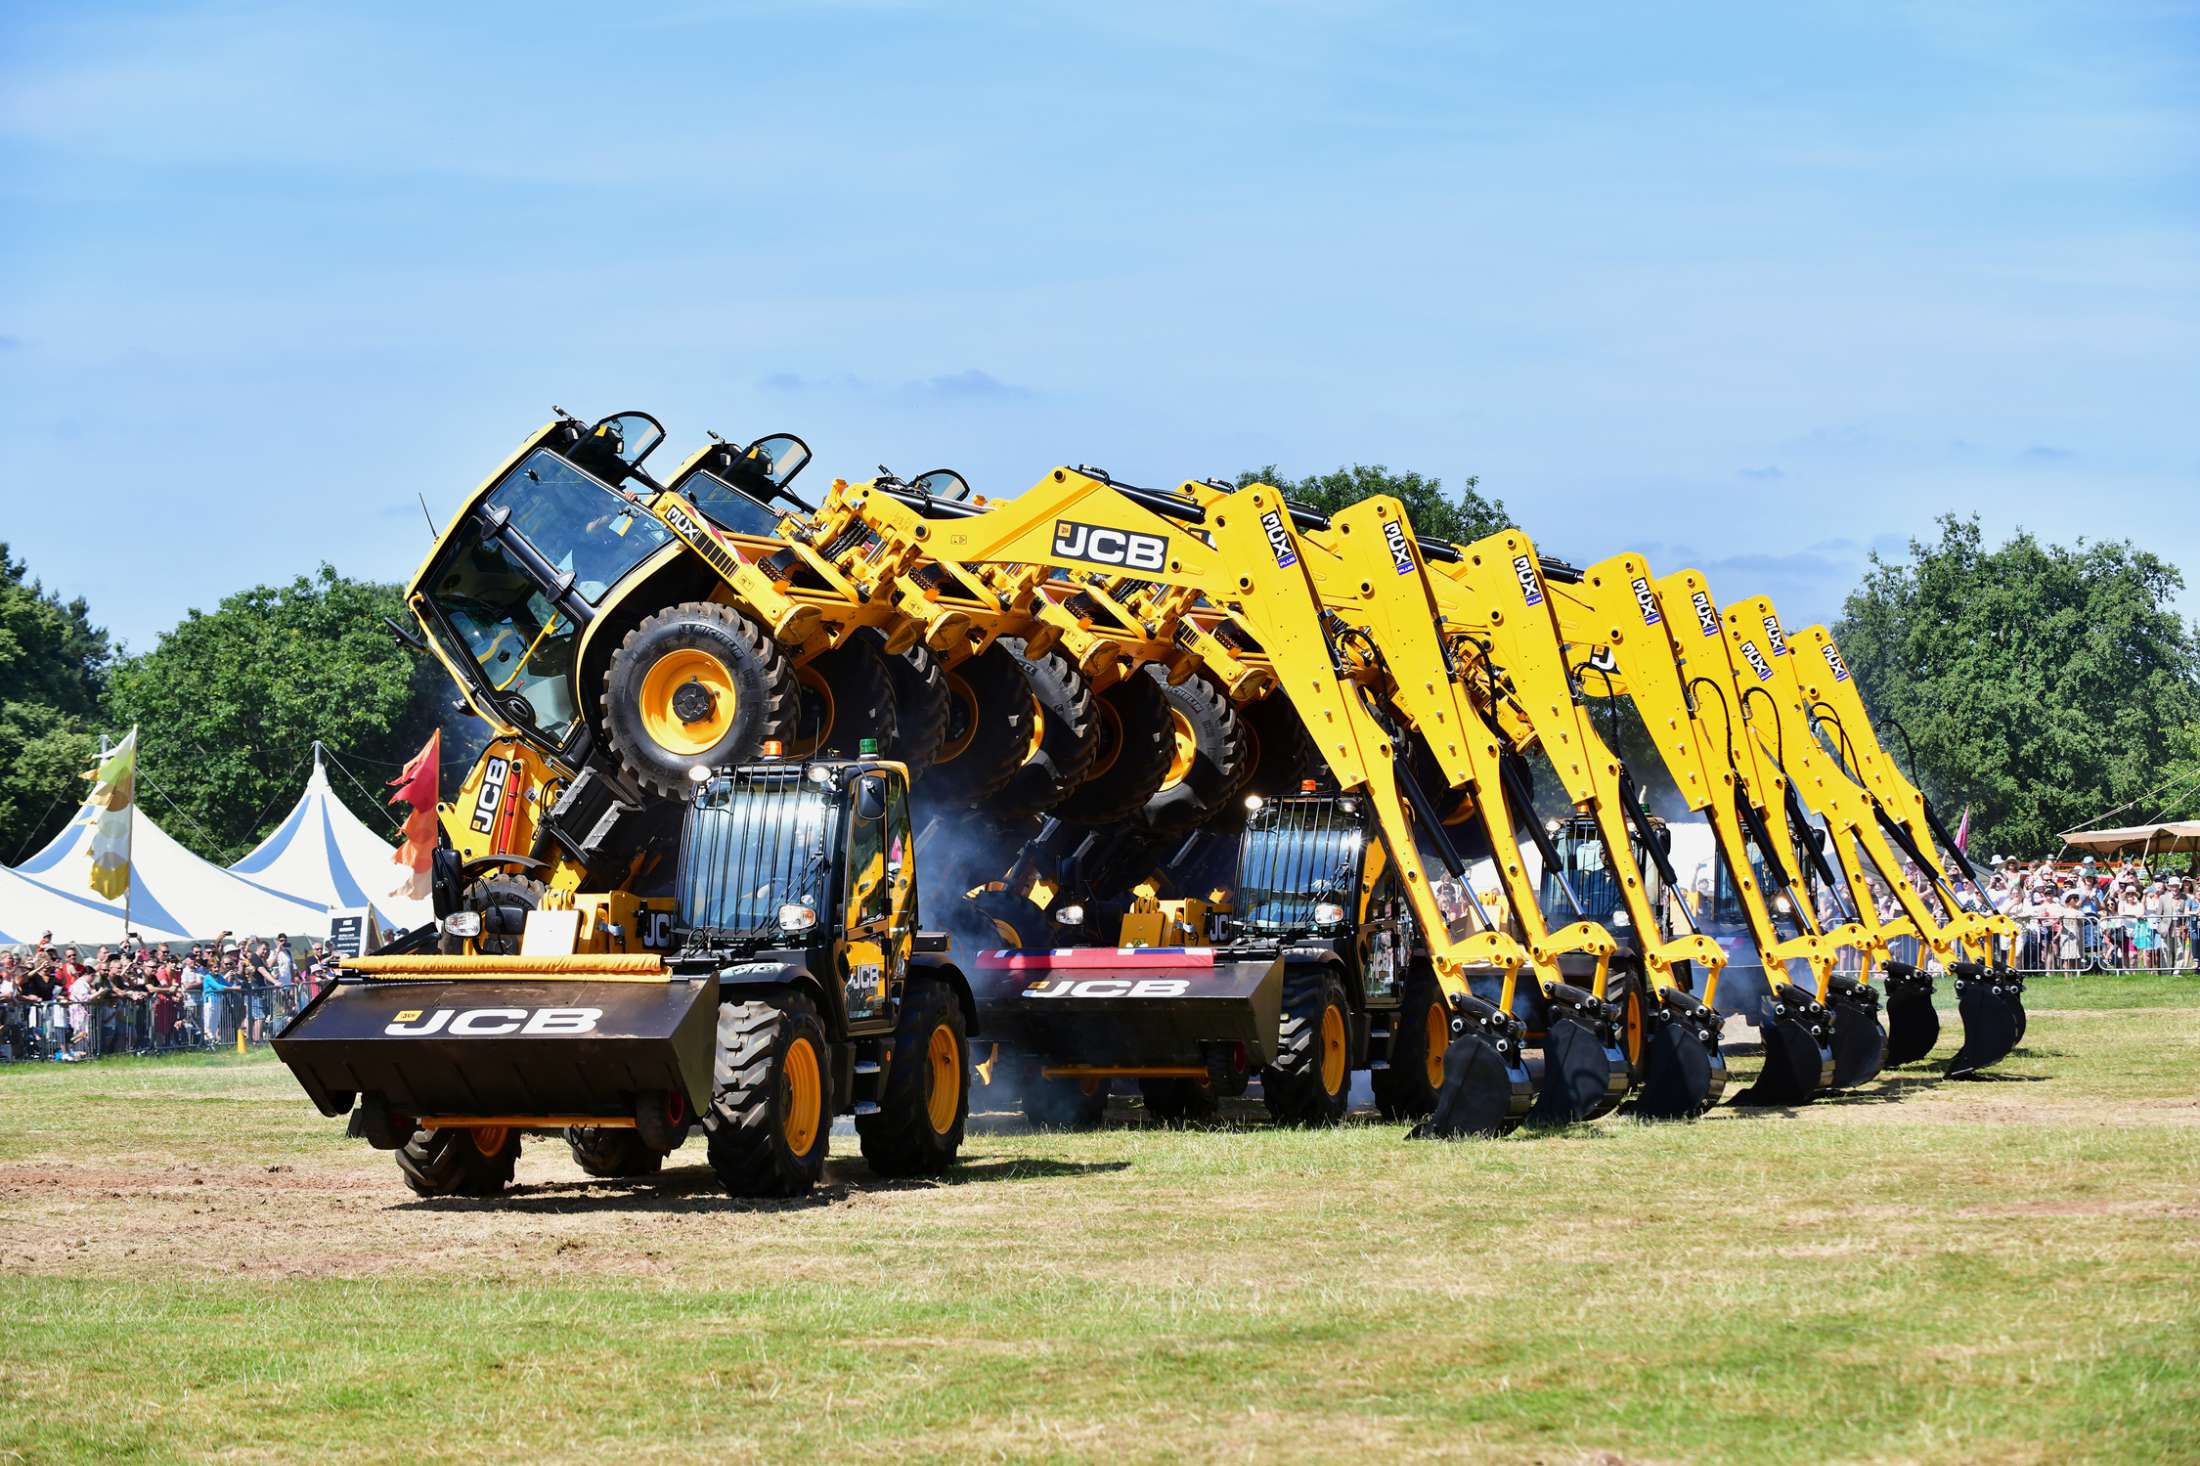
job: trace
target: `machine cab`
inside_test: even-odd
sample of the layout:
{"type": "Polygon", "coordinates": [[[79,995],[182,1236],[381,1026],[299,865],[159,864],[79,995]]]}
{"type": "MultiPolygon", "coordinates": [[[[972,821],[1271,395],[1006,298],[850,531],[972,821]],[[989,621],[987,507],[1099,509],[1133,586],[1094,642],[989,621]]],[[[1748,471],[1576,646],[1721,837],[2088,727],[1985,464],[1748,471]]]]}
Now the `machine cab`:
{"type": "MultiPolygon", "coordinates": [[[[1548,831],[1559,865],[1542,871],[1537,902],[1546,922],[1554,929],[1584,918],[1600,924],[1628,946],[1633,924],[1620,874],[1613,868],[1600,830],[1593,816],[1578,814],[1567,819],[1553,821],[1548,831]],[[1574,901],[1567,899],[1570,886],[1574,901]]],[[[1686,900],[1686,892],[1667,892],[1656,862],[1647,859],[1639,835],[1629,840],[1628,856],[1640,874],[1651,909],[1659,914],[1661,930],[1650,934],[1650,940],[1670,939],[1676,928],[1687,929],[1668,908],[1667,900],[1686,900]]],[[[1662,819],[1651,819],[1652,832],[1670,848],[1670,836],[1662,819]]]]}
{"type": "Polygon", "coordinates": [[[703,783],[685,821],[676,884],[676,922],[687,953],[725,963],[754,960],[799,961],[822,983],[843,982],[848,1023],[892,1018],[918,928],[918,900],[906,772],[900,764],[865,758],[849,761],[767,761],[718,772],[703,783]]]}
{"type": "Polygon", "coordinates": [[[567,746],[583,720],[573,681],[582,631],[627,577],[673,538],[665,526],[618,486],[634,478],[647,483],[640,464],[664,433],[647,414],[625,413],[590,426],[565,418],[543,431],[457,518],[414,583],[408,600],[440,656],[472,690],[475,702],[497,720],[540,735],[550,746],[567,746]]]}
{"type": "Polygon", "coordinates": [[[717,440],[679,470],[666,487],[700,512],[717,528],[730,534],[769,539],[786,510],[772,507],[776,501],[805,511],[813,507],[789,493],[788,486],[810,461],[811,451],[799,436],[775,433],[745,446],[717,440]]]}
{"type": "Polygon", "coordinates": [[[1402,982],[1416,942],[1412,913],[1380,837],[1370,828],[1370,811],[1358,795],[1304,794],[1264,801],[1250,810],[1239,846],[1238,875],[1229,929],[1244,937],[1293,945],[1331,945],[1360,968],[1370,998],[1381,998],[1402,982]]]}

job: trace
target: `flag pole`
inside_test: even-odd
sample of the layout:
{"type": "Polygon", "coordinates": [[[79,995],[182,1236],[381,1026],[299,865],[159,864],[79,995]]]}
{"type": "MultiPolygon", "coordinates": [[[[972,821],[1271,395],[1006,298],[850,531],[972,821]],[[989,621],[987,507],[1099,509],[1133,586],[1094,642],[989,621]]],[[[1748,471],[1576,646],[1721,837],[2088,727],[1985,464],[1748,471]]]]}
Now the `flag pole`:
{"type": "Polygon", "coordinates": [[[137,781],[135,765],[138,748],[135,741],[139,726],[134,724],[129,739],[133,750],[132,757],[131,798],[127,807],[128,815],[125,830],[125,881],[123,907],[124,917],[123,944],[126,948],[130,933],[132,890],[135,882],[134,841],[135,814],[138,803],[136,788],[137,781]]]}

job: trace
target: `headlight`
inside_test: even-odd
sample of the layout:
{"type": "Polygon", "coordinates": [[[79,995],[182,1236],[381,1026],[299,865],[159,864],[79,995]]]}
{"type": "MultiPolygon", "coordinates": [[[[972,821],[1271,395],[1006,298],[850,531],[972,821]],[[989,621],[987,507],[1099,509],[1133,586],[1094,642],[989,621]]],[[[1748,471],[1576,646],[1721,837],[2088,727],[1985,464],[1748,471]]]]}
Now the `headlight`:
{"type": "Polygon", "coordinates": [[[817,914],[812,907],[796,903],[786,903],[779,908],[778,921],[780,929],[787,932],[804,932],[816,926],[817,914]]]}
{"type": "Polygon", "coordinates": [[[1615,910],[1611,916],[1610,926],[1624,929],[1631,926],[1631,920],[1628,913],[1624,910],[1615,910]]]}
{"type": "Polygon", "coordinates": [[[1051,913],[1051,918],[1056,924],[1064,926],[1074,926],[1081,925],[1085,918],[1085,910],[1081,904],[1072,903],[1054,908],[1051,913]]]}
{"type": "Polygon", "coordinates": [[[474,938],[480,935],[482,928],[482,915],[475,911],[462,911],[452,913],[442,918],[439,924],[440,930],[447,935],[464,938],[474,938]]]}
{"type": "Polygon", "coordinates": [[[1789,897],[1783,893],[1775,896],[1772,904],[1774,911],[1784,916],[1793,912],[1793,906],[1789,897]]]}
{"type": "Polygon", "coordinates": [[[1248,812],[1256,812],[1263,807],[1264,801],[1261,795],[1253,794],[1245,797],[1244,806],[1248,812]]]}
{"type": "Polygon", "coordinates": [[[1343,906],[1337,903],[1319,902],[1314,905],[1312,914],[1314,925],[1324,927],[1337,925],[1343,922],[1345,915],[1343,906]]]}

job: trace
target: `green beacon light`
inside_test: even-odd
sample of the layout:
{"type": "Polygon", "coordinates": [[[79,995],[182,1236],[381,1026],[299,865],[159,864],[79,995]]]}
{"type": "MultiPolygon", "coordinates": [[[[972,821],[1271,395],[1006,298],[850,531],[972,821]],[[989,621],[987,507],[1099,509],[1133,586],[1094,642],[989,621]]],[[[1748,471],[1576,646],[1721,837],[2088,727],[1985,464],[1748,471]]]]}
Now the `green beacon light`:
{"type": "Polygon", "coordinates": [[[862,738],[859,745],[859,756],[866,757],[875,757],[879,755],[880,747],[878,738],[862,738]]]}

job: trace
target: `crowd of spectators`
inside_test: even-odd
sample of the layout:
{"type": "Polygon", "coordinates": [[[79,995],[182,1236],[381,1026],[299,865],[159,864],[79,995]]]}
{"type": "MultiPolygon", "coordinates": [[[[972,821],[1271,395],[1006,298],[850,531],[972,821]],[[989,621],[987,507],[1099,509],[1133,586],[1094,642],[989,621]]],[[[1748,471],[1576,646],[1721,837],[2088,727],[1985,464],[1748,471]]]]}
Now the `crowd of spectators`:
{"type": "Polygon", "coordinates": [[[90,948],[54,943],[49,932],[35,944],[0,953],[0,1061],[46,1059],[67,1062],[120,1053],[148,1053],[264,1042],[330,979],[336,960],[322,942],[294,953],[289,937],[235,939],[226,931],[218,939],[179,950],[142,944],[133,933],[119,945],[90,948]]]}
{"type": "Polygon", "coordinates": [[[2168,971],[2191,969],[2200,932],[2200,878],[2134,857],[2103,863],[2088,855],[2077,861],[1995,862],[1986,884],[1994,904],[2023,925],[2020,966],[2032,971],[2075,971],[2087,968],[2168,971]]]}

